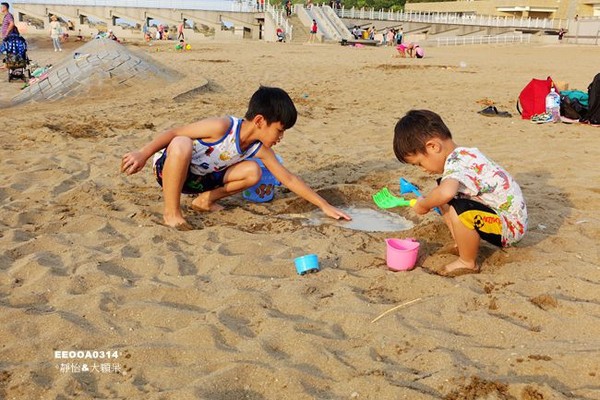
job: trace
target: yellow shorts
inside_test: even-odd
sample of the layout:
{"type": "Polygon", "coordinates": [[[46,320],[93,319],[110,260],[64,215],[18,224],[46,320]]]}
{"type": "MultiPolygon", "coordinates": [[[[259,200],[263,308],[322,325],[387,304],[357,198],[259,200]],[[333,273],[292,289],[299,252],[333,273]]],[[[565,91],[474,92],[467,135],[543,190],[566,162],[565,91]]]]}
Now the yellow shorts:
{"type": "Polygon", "coordinates": [[[489,243],[502,248],[502,225],[500,217],[489,207],[481,203],[469,199],[453,198],[448,204],[453,207],[458,215],[459,219],[467,228],[476,230],[481,238],[489,243]]]}

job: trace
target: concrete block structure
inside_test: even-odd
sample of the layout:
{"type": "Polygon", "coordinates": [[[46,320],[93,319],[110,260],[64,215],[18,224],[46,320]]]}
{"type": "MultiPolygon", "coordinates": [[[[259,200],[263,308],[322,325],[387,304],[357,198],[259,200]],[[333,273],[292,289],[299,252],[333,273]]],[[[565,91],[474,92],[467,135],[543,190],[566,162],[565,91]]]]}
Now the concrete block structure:
{"type": "Polygon", "coordinates": [[[600,16],[600,0],[494,0],[466,1],[435,2],[415,3],[406,2],[405,11],[422,12],[457,13],[464,15],[488,15],[504,17],[528,18],[573,19],[577,16],[583,18],[587,17],[600,16]]]}
{"type": "Polygon", "coordinates": [[[126,0],[115,0],[111,2],[100,0],[13,0],[11,9],[17,21],[30,34],[46,34],[49,29],[50,17],[55,14],[63,23],[70,21],[73,25],[72,35],[80,34],[87,37],[96,35],[100,31],[112,30],[118,38],[133,39],[143,39],[143,26],[150,27],[152,21],[158,21],[167,27],[174,39],[177,35],[176,27],[183,22],[186,41],[195,42],[210,39],[275,39],[265,38],[264,31],[275,33],[275,29],[269,25],[274,23],[272,18],[265,18],[265,12],[249,9],[234,11],[197,9],[200,5],[190,2],[174,0],[165,2],[134,2],[126,0]],[[44,22],[42,27],[27,23],[33,19],[44,22]]]}

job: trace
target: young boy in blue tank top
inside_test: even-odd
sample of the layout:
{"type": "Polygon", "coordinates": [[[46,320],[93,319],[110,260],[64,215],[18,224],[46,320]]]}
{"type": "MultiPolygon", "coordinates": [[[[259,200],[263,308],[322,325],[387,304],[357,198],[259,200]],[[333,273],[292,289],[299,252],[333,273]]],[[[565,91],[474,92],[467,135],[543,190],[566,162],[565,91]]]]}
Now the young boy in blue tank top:
{"type": "Polygon", "coordinates": [[[526,232],[528,223],[527,207],[519,185],[507,171],[481,153],[477,148],[468,148],[459,146],[453,141],[451,133],[438,114],[428,110],[411,110],[396,124],[393,144],[396,157],[402,162],[421,167],[424,171],[434,174],[442,174],[438,186],[425,196],[418,199],[413,209],[418,214],[425,214],[435,207],[439,208],[454,240],[459,258],[438,271],[439,275],[452,276],[480,272],[476,260],[481,239],[499,247],[508,247],[520,241],[526,232]]]}
{"type": "Polygon", "coordinates": [[[192,202],[192,208],[197,211],[213,211],[223,209],[217,204],[218,200],[241,192],[259,182],[261,177],[261,169],[257,163],[246,159],[252,157],[259,158],[267,169],[287,188],[318,207],[327,215],[336,219],[351,219],[347,215],[327,202],[298,177],[287,170],[277,159],[271,148],[281,140],[285,131],[296,123],[297,112],[292,100],[284,90],[278,88],[260,87],[251,97],[246,115],[243,119],[231,117],[205,119],[185,126],[177,127],[160,134],[139,150],[127,153],[122,158],[121,171],[129,175],[141,171],[149,158],[153,156],[153,166],[157,181],[163,187],[164,203],[164,221],[166,225],[182,230],[192,229],[183,216],[180,205],[180,193],[199,194],[192,202]]]}

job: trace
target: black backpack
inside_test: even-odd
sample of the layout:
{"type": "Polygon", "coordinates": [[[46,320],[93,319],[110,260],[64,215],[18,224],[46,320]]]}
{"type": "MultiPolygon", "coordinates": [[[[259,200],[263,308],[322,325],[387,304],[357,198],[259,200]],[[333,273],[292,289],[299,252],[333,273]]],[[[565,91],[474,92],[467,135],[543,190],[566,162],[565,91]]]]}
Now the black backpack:
{"type": "Polygon", "coordinates": [[[580,101],[576,98],[573,99],[566,95],[561,95],[560,113],[562,117],[563,116],[572,120],[583,120],[586,118],[588,111],[586,107],[580,103],[580,101]]]}
{"type": "Polygon", "coordinates": [[[598,73],[588,87],[589,102],[589,106],[587,114],[581,122],[588,122],[594,125],[600,125],[600,73],[598,73]]]}

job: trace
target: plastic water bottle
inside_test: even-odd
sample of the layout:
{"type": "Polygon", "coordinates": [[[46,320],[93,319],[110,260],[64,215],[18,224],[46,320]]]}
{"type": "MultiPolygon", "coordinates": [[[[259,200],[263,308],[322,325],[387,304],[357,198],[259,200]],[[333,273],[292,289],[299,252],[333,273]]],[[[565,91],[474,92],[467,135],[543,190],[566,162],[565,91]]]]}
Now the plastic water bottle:
{"type": "Polygon", "coordinates": [[[553,85],[550,92],[546,97],[545,101],[546,109],[546,113],[552,114],[552,122],[556,122],[560,121],[560,95],[556,91],[553,85]]]}

